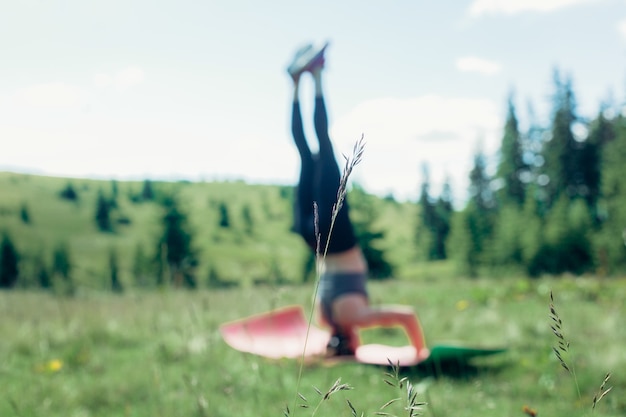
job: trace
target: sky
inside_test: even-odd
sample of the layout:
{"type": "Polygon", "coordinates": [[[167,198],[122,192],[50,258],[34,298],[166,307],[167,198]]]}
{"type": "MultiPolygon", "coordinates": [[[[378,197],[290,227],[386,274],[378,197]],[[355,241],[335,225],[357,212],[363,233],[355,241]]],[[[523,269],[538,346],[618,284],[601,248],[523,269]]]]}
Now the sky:
{"type": "MultiPolygon", "coordinates": [[[[437,1],[415,0],[224,1],[92,0],[23,0],[2,3],[0,14],[0,171],[28,172],[42,175],[117,179],[190,180],[194,181],[237,180],[267,184],[295,184],[300,162],[290,134],[292,83],[285,70],[295,52],[302,44],[329,41],[323,81],[331,132],[338,158],[351,153],[353,145],[363,134],[366,144],[363,160],[351,177],[370,192],[408,200],[418,200],[424,163],[428,166],[434,196],[447,178],[457,199],[464,198],[474,155],[480,148],[495,165],[506,114],[506,102],[512,91],[521,126],[530,122],[530,107],[537,123],[549,120],[554,69],[572,78],[580,115],[592,119],[605,101],[619,108],[626,100],[626,0],[469,0],[437,1]]],[[[315,150],[316,140],[312,126],[313,82],[305,73],[301,88],[302,111],[309,144],[315,150]]]]}

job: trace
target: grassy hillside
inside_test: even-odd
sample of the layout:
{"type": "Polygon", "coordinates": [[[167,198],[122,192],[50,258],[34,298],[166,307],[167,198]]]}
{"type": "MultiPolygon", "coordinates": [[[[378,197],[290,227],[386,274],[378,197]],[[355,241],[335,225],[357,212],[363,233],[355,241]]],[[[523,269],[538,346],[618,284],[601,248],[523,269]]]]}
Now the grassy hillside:
{"type": "MultiPolygon", "coordinates": [[[[68,246],[73,266],[73,278],[79,285],[94,288],[108,287],[108,261],[111,250],[118,252],[121,280],[126,286],[134,282],[133,266],[139,250],[150,260],[155,259],[164,213],[162,205],[155,201],[136,201],[142,190],[142,182],[117,182],[98,180],[57,178],[4,172],[0,174],[0,231],[7,231],[22,256],[20,285],[25,285],[34,279],[33,260],[39,256],[49,265],[54,247],[64,243],[68,246]],[[113,233],[99,231],[95,222],[96,204],[99,192],[110,199],[117,188],[116,207],[112,212],[113,233]],[[75,202],[61,198],[60,193],[69,183],[77,193],[78,198],[75,202]],[[22,222],[21,211],[25,207],[30,223],[22,222]]],[[[206,282],[211,268],[221,280],[241,282],[273,281],[277,280],[300,282],[303,277],[303,270],[309,254],[298,236],[290,232],[292,187],[252,185],[241,182],[179,183],[152,183],[156,195],[176,195],[187,216],[200,263],[195,274],[201,286],[206,282]],[[220,227],[220,204],[225,204],[228,210],[229,227],[220,227]]],[[[372,227],[385,231],[386,236],[380,247],[387,252],[389,261],[396,265],[397,277],[409,273],[415,254],[413,239],[416,205],[402,204],[366,195],[368,208],[376,215],[372,227]]]]}

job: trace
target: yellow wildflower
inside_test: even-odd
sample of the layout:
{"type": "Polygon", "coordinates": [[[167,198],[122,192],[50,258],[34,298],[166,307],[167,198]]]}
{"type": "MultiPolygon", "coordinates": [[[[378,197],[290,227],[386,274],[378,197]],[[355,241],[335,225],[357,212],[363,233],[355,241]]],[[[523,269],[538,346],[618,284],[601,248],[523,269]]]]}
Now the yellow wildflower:
{"type": "Polygon", "coordinates": [[[62,361],[58,359],[54,359],[47,362],[46,367],[47,371],[52,372],[56,372],[62,369],[63,365],[62,361]]]}
{"type": "Polygon", "coordinates": [[[460,300],[456,302],[455,306],[457,310],[458,311],[462,311],[468,308],[469,306],[469,301],[465,300],[460,300]]]}

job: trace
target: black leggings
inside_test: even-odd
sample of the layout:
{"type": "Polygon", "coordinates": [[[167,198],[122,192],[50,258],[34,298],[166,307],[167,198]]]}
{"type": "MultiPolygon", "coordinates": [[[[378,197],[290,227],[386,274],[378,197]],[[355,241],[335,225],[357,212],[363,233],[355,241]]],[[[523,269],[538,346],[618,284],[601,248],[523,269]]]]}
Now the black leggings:
{"type": "MultiPolygon", "coordinates": [[[[317,241],[315,233],[313,202],[317,202],[319,219],[320,250],[323,254],[325,248],[331,223],[333,205],[336,203],[341,173],[335,157],[331,141],[328,132],[328,122],[324,99],[318,96],[315,100],[314,119],[314,126],[319,142],[319,154],[313,155],[307,144],[304,133],[299,103],[294,100],[292,115],[292,133],[301,158],[301,169],[299,183],[297,187],[294,205],[294,231],[301,235],[310,247],[315,250],[317,246],[317,241]]],[[[327,253],[336,253],[345,251],[355,246],[357,242],[353,228],[348,215],[348,204],[345,200],[335,220],[327,253]]]]}

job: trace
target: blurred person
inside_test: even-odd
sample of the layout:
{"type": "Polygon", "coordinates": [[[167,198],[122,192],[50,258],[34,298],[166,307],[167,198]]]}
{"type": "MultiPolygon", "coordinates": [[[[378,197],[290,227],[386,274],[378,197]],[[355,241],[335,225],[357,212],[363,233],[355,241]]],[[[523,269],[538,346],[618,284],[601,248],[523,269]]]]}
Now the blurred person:
{"type": "Polygon", "coordinates": [[[420,323],[412,308],[407,306],[385,306],[375,307],[370,305],[366,284],[368,269],[367,263],[359,244],[349,217],[349,206],[346,199],[338,212],[331,230],[332,214],[341,180],[341,173],[337,163],[328,130],[328,121],[322,86],[322,77],[325,61],[325,53],[328,43],[316,48],[311,43],[298,50],[287,70],[293,82],[293,97],[291,127],[293,138],[301,159],[301,170],[294,201],[294,220],[293,231],[300,234],[317,256],[319,241],[324,250],[330,233],[327,250],[319,263],[320,280],[316,305],[320,322],[331,328],[331,338],[328,344],[328,355],[337,356],[353,355],[360,344],[358,329],[376,326],[402,326],[421,361],[429,355],[420,323]],[[311,75],[315,84],[314,125],[319,144],[318,152],[314,154],[309,147],[304,133],[299,98],[300,79],[307,73],[311,75]],[[317,234],[316,229],[314,202],[317,206],[317,234]]]}

